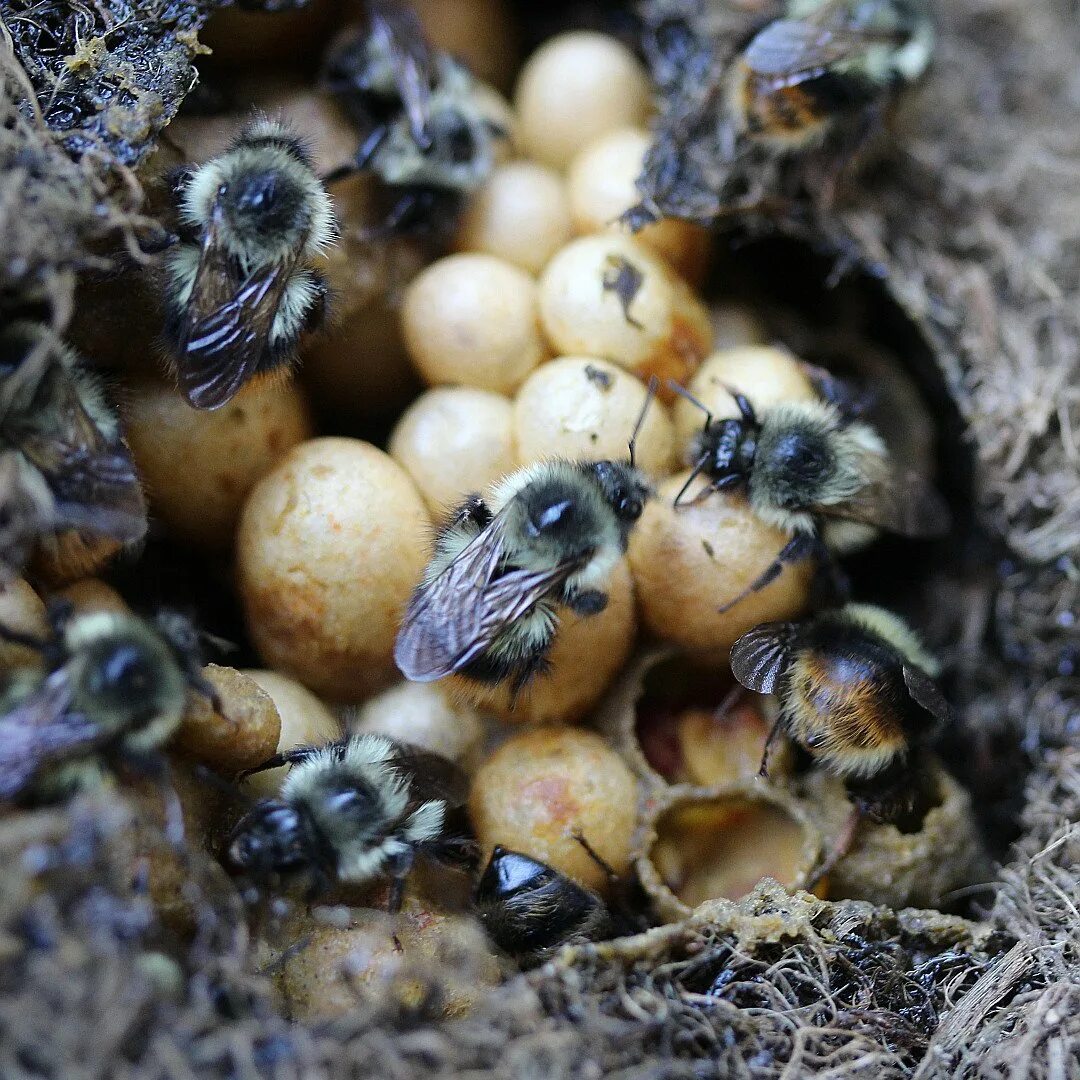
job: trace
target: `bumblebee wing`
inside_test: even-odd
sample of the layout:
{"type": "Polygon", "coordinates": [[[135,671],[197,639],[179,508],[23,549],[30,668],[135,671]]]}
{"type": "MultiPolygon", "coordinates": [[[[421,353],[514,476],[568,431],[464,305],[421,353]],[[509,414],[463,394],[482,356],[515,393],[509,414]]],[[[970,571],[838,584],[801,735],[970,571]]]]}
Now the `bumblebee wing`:
{"type": "Polygon", "coordinates": [[[903,667],[903,674],[906,687],[913,700],[936,719],[942,723],[950,723],[954,717],[951,707],[944,697],[936,683],[927,673],[917,666],[906,664],[903,667]]]}
{"type": "Polygon", "coordinates": [[[795,82],[857,56],[871,45],[882,43],[900,43],[903,39],[900,35],[869,27],[861,28],[849,24],[842,15],[846,4],[842,0],[838,3],[827,3],[806,18],[780,18],[763,28],[752,40],[744,55],[745,64],[755,73],[782,82],[795,82]]]}
{"type": "Polygon", "coordinates": [[[413,681],[432,681],[458,671],[484,651],[499,634],[569,576],[577,563],[562,563],[543,571],[514,570],[495,576],[504,553],[504,519],[501,514],[436,578],[416,591],[409,604],[395,644],[395,661],[405,677],[413,681]]]}
{"type": "Polygon", "coordinates": [[[263,266],[241,279],[233,261],[218,240],[219,209],[215,208],[213,219],[207,229],[194,282],[187,306],[187,314],[182,333],[178,366],[178,382],[185,397],[195,408],[214,409],[226,404],[257,370],[266,350],[273,322],[285,287],[295,263],[295,257],[283,263],[263,266]]]}
{"type": "Polygon", "coordinates": [[[90,750],[101,742],[101,729],[81,714],[69,711],[72,687],[62,669],[44,681],[42,685],[0,719],[0,800],[10,800],[22,793],[44,767],[64,761],[90,750]]]}
{"type": "Polygon", "coordinates": [[[731,648],[730,661],[732,672],[739,683],[749,689],[762,694],[772,694],[780,677],[789,666],[797,634],[797,624],[789,622],[775,622],[761,625],[740,637],[731,648]]]}
{"type": "Polygon", "coordinates": [[[855,384],[834,374],[823,367],[800,360],[797,365],[811,383],[815,391],[821,399],[835,406],[845,420],[852,420],[864,416],[873,405],[876,399],[875,394],[867,388],[855,384]]]}
{"type": "Polygon", "coordinates": [[[457,765],[440,755],[408,744],[398,744],[395,755],[395,761],[412,781],[412,798],[416,801],[435,799],[443,800],[451,807],[463,806],[468,796],[469,784],[467,776],[457,765]]]}
{"type": "Polygon", "coordinates": [[[18,451],[0,452],[0,580],[22,568],[39,536],[53,529],[56,520],[55,501],[46,483],[18,451]]]}
{"type": "Polygon", "coordinates": [[[421,25],[415,13],[404,8],[373,2],[370,6],[372,33],[382,37],[393,64],[398,91],[401,96],[413,140],[424,150],[430,145],[427,123],[429,114],[432,77],[435,64],[421,25]]]}
{"type": "Polygon", "coordinates": [[[829,517],[836,517],[879,527],[905,537],[926,539],[943,536],[949,532],[951,517],[947,504],[937,491],[916,471],[895,469],[882,459],[870,464],[866,484],[853,496],[839,504],[811,507],[814,511],[829,517]]]}
{"type": "Polygon", "coordinates": [[[57,402],[60,436],[37,432],[20,441],[20,448],[28,461],[42,474],[55,500],[56,526],[90,530],[108,535],[125,543],[141,540],[146,530],[146,506],[134,464],[125,446],[117,440],[108,439],[90,416],[71,387],[57,402]]]}

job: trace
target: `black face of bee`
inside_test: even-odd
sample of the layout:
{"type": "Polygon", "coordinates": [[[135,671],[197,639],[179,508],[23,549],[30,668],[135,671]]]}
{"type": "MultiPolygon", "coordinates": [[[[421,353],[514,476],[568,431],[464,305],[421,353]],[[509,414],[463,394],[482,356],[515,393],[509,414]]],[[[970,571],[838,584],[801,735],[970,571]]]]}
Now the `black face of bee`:
{"type": "Polygon", "coordinates": [[[581,940],[601,937],[611,922],[599,897],[556,870],[526,855],[497,846],[477,886],[475,903],[487,931],[498,946],[512,955],[520,957],[532,956],[576,938],[581,940]]]}
{"type": "Polygon", "coordinates": [[[233,832],[228,851],[230,860],[235,866],[257,877],[266,877],[274,873],[302,867],[311,863],[314,845],[310,825],[302,813],[288,804],[274,800],[267,800],[257,804],[238,824],[233,832]]]}
{"type": "Polygon", "coordinates": [[[714,481],[723,481],[729,478],[743,480],[749,475],[758,449],[757,439],[758,429],[756,424],[751,424],[742,419],[726,419],[721,421],[708,423],[697,439],[697,456],[703,460],[705,470],[714,481]]]}
{"type": "Polygon", "coordinates": [[[589,466],[594,473],[606,500],[610,504],[621,523],[629,527],[638,520],[651,493],[649,486],[634,467],[628,464],[609,461],[600,461],[589,466]]]}

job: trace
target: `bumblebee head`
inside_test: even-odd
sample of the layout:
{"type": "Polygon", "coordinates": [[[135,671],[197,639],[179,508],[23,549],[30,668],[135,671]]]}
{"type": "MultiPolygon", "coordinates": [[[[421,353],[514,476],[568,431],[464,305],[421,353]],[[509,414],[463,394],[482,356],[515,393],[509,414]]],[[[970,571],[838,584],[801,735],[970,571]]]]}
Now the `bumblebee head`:
{"type": "Polygon", "coordinates": [[[239,822],[231,835],[228,850],[228,858],[233,866],[257,878],[267,877],[276,872],[299,868],[310,861],[311,840],[309,827],[302,813],[287,803],[277,800],[265,800],[256,804],[239,822]]]}
{"type": "Polygon", "coordinates": [[[757,425],[748,423],[743,417],[708,421],[695,440],[694,455],[712,480],[743,479],[749,474],[757,452],[757,425]]]}
{"type": "Polygon", "coordinates": [[[638,469],[628,463],[609,461],[601,461],[593,464],[592,469],[606,502],[611,506],[620,522],[627,526],[634,524],[641,516],[645,504],[652,494],[652,488],[638,469]]]}

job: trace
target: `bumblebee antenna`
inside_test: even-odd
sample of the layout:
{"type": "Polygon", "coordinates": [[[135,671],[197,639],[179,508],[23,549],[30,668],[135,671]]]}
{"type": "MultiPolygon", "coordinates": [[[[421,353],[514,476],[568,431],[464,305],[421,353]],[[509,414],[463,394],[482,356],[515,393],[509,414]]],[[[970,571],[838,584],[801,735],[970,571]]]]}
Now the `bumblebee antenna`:
{"type": "Polygon", "coordinates": [[[678,394],[706,414],[706,426],[710,425],[713,420],[713,415],[705,404],[687,389],[680,384],[673,380],[668,380],[667,385],[672,391],[678,394]]]}
{"type": "Polygon", "coordinates": [[[768,734],[766,739],[758,772],[758,776],[762,778],[767,778],[769,774],[769,763],[773,746],[781,733],[783,726],[783,718],[781,715],[773,724],[768,734]]]}
{"type": "Polygon", "coordinates": [[[727,384],[723,384],[725,390],[733,399],[740,413],[741,417],[746,423],[757,426],[758,422],[753,408],[748,399],[739,391],[727,384]]]}
{"type": "Polygon", "coordinates": [[[633,429],[629,444],[629,460],[631,467],[636,467],[636,443],[651,404],[657,392],[659,385],[659,381],[656,375],[652,375],[649,380],[646,397],[633,429]]]}
{"type": "MultiPolygon", "coordinates": [[[[693,483],[702,472],[706,469],[708,461],[708,455],[703,455],[698,459],[686,481],[676,495],[673,501],[673,508],[678,508],[681,504],[683,498],[693,483]]],[[[692,502],[696,502],[702,496],[698,495],[692,502]]]]}

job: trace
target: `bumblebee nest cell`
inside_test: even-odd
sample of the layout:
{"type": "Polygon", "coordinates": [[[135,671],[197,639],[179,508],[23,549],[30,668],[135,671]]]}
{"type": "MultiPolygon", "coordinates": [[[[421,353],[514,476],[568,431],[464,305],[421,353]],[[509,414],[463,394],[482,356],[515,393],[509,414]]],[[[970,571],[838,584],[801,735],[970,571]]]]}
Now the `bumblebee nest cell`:
{"type": "MultiPolygon", "coordinates": [[[[110,447],[113,475],[135,462],[150,510],[144,542],[89,535],[55,509],[70,494],[56,483],[35,505],[56,514],[31,557],[0,561],[0,733],[26,701],[49,703],[68,723],[44,733],[79,740],[82,720],[49,694],[145,677],[127,655],[58,657],[65,613],[129,620],[177,606],[208,631],[176,646],[175,741],[151,763],[99,735],[100,782],[56,770],[69,801],[39,806],[27,788],[0,811],[0,1075],[18,1080],[98,1072],[164,1076],[581,1076],[698,1076],[1057,1080],[1080,1070],[1080,752],[1074,745],[1080,711],[1080,371],[1075,4],[963,0],[937,5],[930,69],[843,171],[828,170],[831,128],[803,155],[778,152],[777,125],[816,121],[820,100],[795,92],[796,114],[760,112],[730,73],[764,28],[814,12],[812,0],[640,0],[541,5],[497,0],[379,0],[246,1],[225,12],[209,0],[11,0],[0,14],[0,321],[32,320],[72,346],[128,425],[110,447]],[[761,576],[790,535],[733,489],[693,498],[724,471],[703,469],[676,510],[706,418],[667,382],[679,382],[722,425],[778,404],[828,400],[833,375],[877,392],[844,406],[945,495],[954,525],[948,540],[872,539],[860,523],[832,535],[857,598],[902,612],[945,672],[935,677],[956,714],[936,744],[911,743],[919,783],[888,821],[864,777],[815,769],[780,700],[741,691],[728,667],[731,646],[760,622],[799,620],[831,585],[805,561],[787,566],[744,602],[718,610],[761,576]],[[180,242],[195,260],[213,248],[212,222],[177,222],[170,167],[223,154],[255,106],[281,113],[312,140],[311,183],[327,179],[341,241],[289,269],[329,283],[329,321],[217,412],[191,411],[175,389],[176,349],[162,334],[162,263],[180,242]],[[394,641],[447,509],[484,521],[470,491],[498,504],[501,480],[553,453],[580,463],[629,539],[609,560],[550,604],[559,627],[543,655],[498,657],[522,683],[492,682],[489,654],[431,682],[399,682],[394,641]],[[298,747],[385,737],[444,758],[445,777],[366,772],[396,830],[373,878],[352,867],[307,904],[302,884],[257,882],[226,868],[229,831],[257,803],[282,819],[283,760],[298,747]],[[364,172],[358,128],[381,122],[378,79],[333,90],[320,64],[341,30],[364,19],[429,42],[382,55],[387,70],[423,72],[422,108],[457,103],[474,127],[398,127],[368,143],[451,148],[441,173],[393,174],[409,154],[364,172]],[[474,890],[492,848],[520,853],[502,893],[564,878],[592,906],[580,932],[537,951],[530,971],[485,935],[474,890]],[[438,57],[461,54],[487,86],[438,57]],[[658,493],[642,505],[620,471],[658,493]],[[490,161],[474,173],[472,152],[487,138],[490,161]],[[377,227],[388,213],[405,224],[387,239],[377,227]]],[[[7,501],[12,460],[41,434],[12,429],[0,355],[0,545],[21,521],[7,501]]],[[[754,652],[739,677],[778,686],[784,666],[754,652]]],[[[922,63],[876,60],[896,85],[922,63]]],[[[565,512],[540,483],[529,491],[553,520],[565,512]]],[[[917,672],[903,685],[923,710],[929,691],[917,672]]],[[[23,751],[6,736],[0,781],[23,751]]]]}

